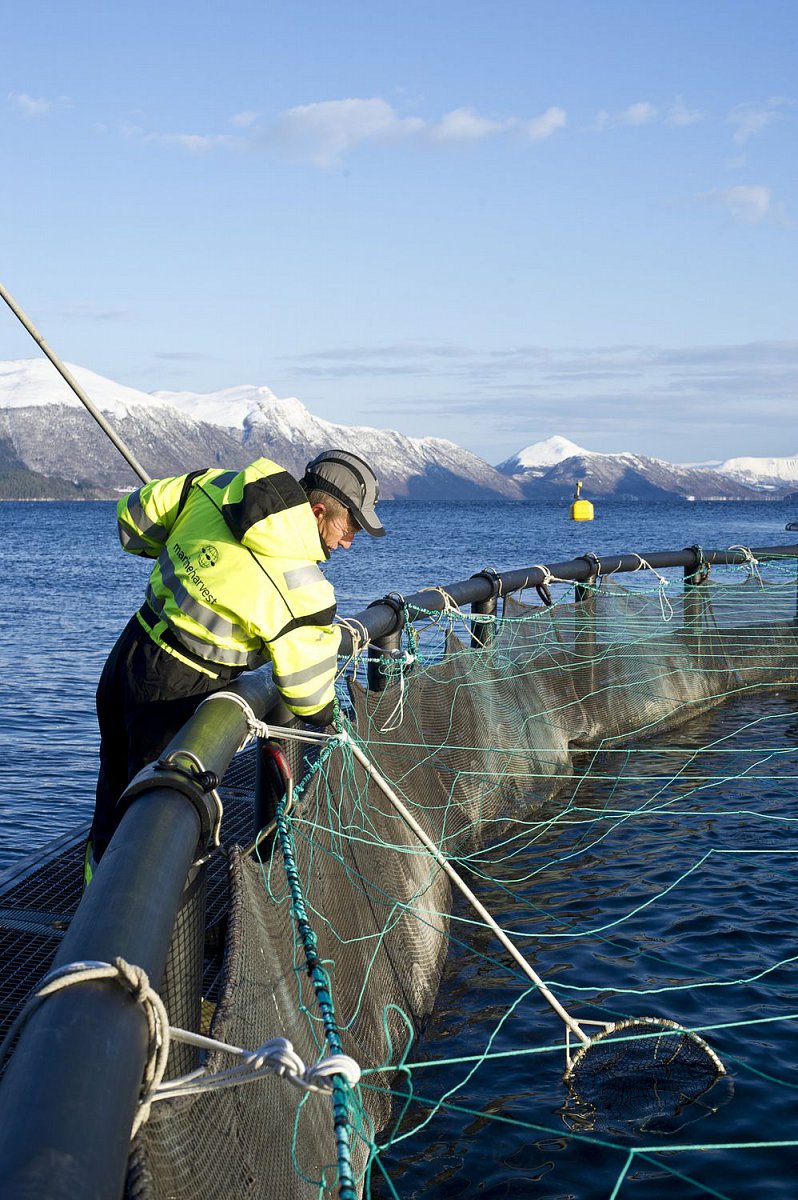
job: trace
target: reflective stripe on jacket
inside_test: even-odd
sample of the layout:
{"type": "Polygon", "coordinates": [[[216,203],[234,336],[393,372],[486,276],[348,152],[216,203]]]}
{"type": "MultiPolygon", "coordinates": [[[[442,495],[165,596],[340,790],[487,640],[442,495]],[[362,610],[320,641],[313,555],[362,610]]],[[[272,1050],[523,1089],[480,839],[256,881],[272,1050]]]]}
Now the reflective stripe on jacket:
{"type": "Polygon", "coordinates": [[[240,472],[214,470],[152,481],[118,502],[117,511],[120,539],[126,551],[156,559],[139,621],[163,649],[211,676],[234,673],[272,661],[274,680],[290,710],[306,717],[325,707],[333,698],[340,630],[332,625],[335,609],[334,590],[317,566],[325,557],[314,515],[298,482],[279,465],[262,457],[240,472]]]}

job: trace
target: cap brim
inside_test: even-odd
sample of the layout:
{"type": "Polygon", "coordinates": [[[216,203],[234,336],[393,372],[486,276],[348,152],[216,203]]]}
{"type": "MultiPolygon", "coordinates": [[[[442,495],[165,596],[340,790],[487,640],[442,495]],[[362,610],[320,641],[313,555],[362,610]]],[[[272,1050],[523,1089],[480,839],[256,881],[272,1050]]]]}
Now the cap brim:
{"type": "Polygon", "coordinates": [[[361,528],[371,536],[381,537],[386,535],[386,531],[374,510],[367,512],[352,508],[350,511],[361,528]]]}

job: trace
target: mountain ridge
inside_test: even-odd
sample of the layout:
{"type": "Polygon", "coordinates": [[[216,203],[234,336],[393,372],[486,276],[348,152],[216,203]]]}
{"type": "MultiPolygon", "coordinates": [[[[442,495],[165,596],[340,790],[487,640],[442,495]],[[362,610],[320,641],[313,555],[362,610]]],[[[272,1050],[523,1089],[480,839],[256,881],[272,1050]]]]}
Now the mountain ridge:
{"type": "Polygon", "coordinates": [[[526,498],[556,498],[574,489],[581,479],[586,494],[627,499],[683,498],[688,500],[781,498],[794,488],[798,478],[798,458],[768,459],[731,459],[716,465],[685,465],[669,463],[663,459],[626,452],[604,454],[586,450],[558,435],[526,447],[498,465],[498,469],[518,482],[526,498]]]}
{"type": "MultiPolygon", "coordinates": [[[[383,499],[513,501],[565,498],[581,479],[587,495],[625,500],[666,499],[778,499],[794,491],[798,482],[798,456],[776,459],[733,458],[722,464],[684,466],[629,452],[603,454],[585,449],[559,434],[526,447],[495,467],[448,439],[413,438],[393,430],[335,424],[313,415],[297,397],[280,398],[267,386],[244,384],[209,393],[162,391],[143,393],[78,366],[69,366],[71,373],[153,478],[207,466],[241,467],[259,456],[271,457],[298,476],[317,451],[335,446],[364,455],[378,474],[383,499]]],[[[60,375],[44,358],[0,362],[0,498],[46,498],[49,484],[53,498],[111,497],[138,485],[137,478],[60,375]]]]}
{"type": "MultiPolygon", "coordinates": [[[[443,438],[411,438],[392,430],[339,425],[312,415],[295,396],[282,401],[269,389],[248,385],[209,394],[137,392],[80,367],[68,365],[70,371],[98,409],[108,415],[117,433],[152,477],[177,474],[204,466],[242,467],[261,455],[275,459],[296,476],[302,474],[308,461],[322,449],[336,447],[361,454],[377,471],[384,500],[401,497],[424,501],[446,498],[457,500],[522,500],[520,486],[474,454],[443,438]],[[191,415],[199,407],[203,420],[191,415]]],[[[41,476],[71,479],[80,495],[111,496],[138,484],[136,476],[62,378],[47,361],[35,359],[0,363],[0,495],[10,496],[2,475],[27,470],[41,476]]]]}

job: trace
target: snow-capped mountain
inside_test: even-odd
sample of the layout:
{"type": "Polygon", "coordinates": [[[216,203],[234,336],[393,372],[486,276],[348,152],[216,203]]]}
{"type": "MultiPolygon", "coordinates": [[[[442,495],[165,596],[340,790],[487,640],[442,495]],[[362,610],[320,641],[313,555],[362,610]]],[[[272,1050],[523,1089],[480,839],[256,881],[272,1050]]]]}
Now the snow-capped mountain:
{"type": "MultiPolygon", "coordinates": [[[[434,438],[410,438],[394,431],[334,424],[313,416],[297,398],[280,399],[266,387],[242,386],[207,394],[180,392],[144,393],[118,384],[81,367],[68,365],[69,371],[151,476],[175,474],[205,466],[239,467],[264,454],[301,475],[307,462],[323,448],[338,447],[362,454],[376,470],[384,499],[405,496],[414,500],[463,499],[521,499],[519,484],[451,441],[434,438]]],[[[33,494],[49,495],[43,479],[59,480],[57,494],[107,494],[136,485],[136,477],[53,366],[43,358],[0,363],[0,474],[19,482],[23,473],[34,473],[37,487],[33,494]]],[[[0,494],[29,494],[14,483],[0,494]]]]}
{"type": "MultiPolygon", "coordinates": [[[[763,498],[753,475],[746,479],[727,474],[721,469],[671,464],[659,459],[625,452],[606,454],[587,451],[559,435],[524,448],[497,468],[518,482],[527,498],[555,498],[573,492],[577,481],[583,481],[585,496],[612,496],[619,499],[752,499],[763,498]]],[[[782,482],[780,495],[788,490],[782,482]]]]}
{"type": "Polygon", "coordinates": [[[719,465],[718,471],[756,489],[775,491],[782,491],[787,484],[794,488],[798,483],[798,454],[789,457],[769,458],[737,457],[729,459],[719,465]]]}
{"type": "Polygon", "coordinates": [[[511,476],[534,473],[544,474],[546,470],[571,457],[591,454],[586,450],[558,434],[547,439],[528,446],[498,465],[496,469],[511,476]]]}

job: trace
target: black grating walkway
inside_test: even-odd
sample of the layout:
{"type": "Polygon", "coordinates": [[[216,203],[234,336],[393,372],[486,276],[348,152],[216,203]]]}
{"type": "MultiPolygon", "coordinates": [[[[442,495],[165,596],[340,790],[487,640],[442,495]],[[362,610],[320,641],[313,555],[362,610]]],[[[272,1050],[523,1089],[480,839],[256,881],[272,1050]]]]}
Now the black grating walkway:
{"type": "MultiPolygon", "coordinates": [[[[82,895],[83,861],[88,825],[51,843],[0,874],[0,1042],[25,1001],[48,970],[82,895]]],[[[254,836],[254,747],[242,751],[231,763],[220,790],[224,808],[223,845],[250,844],[254,836]]],[[[220,851],[208,863],[207,932],[204,972],[204,996],[214,998],[215,985],[221,973],[224,940],[223,933],[228,900],[227,859],[220,851]]]]}

